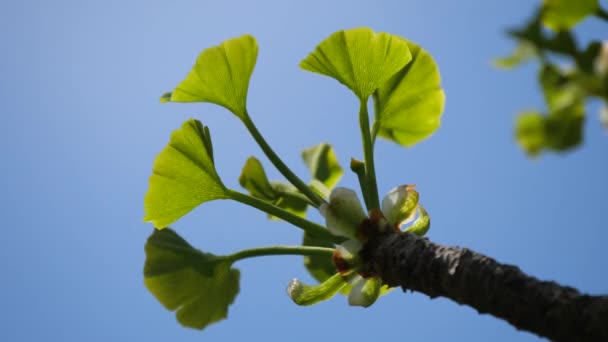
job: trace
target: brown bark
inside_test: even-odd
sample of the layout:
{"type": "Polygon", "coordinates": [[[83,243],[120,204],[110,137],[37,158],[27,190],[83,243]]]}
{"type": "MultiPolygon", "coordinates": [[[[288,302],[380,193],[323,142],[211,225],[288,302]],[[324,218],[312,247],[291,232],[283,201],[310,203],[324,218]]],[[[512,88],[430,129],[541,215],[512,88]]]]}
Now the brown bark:
{"type": "Polygon", "coordinates": [[[608,341],[608,296],[594,296],[582,294],[574,288],[563,286],[551,281],[541,281],[524,273],[516,266],[501,264],[488,257],[465,248],[453,247],[439,245],[409,233],[395,233],[391,232],[370,238],[361,253],[366,265],[362,272],[380,276],[386,284],[424,293],[433,298],[440,296],[449,298],[458,303],[473,307],[480,313],[487,313],[507,321],[518,329],[525,330],[556,341],[608,341]]]}

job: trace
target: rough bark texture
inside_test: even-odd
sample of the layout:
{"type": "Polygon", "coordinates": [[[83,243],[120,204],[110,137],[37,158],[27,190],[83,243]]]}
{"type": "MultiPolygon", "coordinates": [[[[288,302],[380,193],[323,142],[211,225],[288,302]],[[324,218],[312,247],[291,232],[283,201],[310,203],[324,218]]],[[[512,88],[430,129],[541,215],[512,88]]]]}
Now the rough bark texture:
{"type": "Polygon", "coordinates": [[[465,304],[474,308],[480,313],[487,313],[505,320],[518,329],[525,330],[556,341],[608,341],[608,296],[593,296],[582,294],[574,288],[563,286],[551,281],[541,281],[525,274],[516,266],[501,264],[488,257],[465,248],[442,246],[408,233],[389,233],[371,238],[360,254],[366,262],[366,273],[378,275],[389,285],[424,293],[432,298],[440,296],[449,298],[460,304],[465,304]]]}

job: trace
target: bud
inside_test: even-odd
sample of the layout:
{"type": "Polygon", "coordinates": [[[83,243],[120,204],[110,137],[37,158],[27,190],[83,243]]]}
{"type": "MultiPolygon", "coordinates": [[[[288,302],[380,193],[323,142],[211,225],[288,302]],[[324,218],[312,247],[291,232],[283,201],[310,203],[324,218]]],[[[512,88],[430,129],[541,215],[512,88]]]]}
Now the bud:
{"type": "Polygon", "coordinates": [[[421,237],[427,233],[430,228],[430,218],[426,210],[420,205],[418,205],[418,213],[419,211],[418,217],[413,223],[410,227],[408,227],[405,231],[415,234],[421,237]]]}
{"type": "Polygon", "coordinates": [[[409,222],[415,217],[419,196],[418,192],[415,189],[415,185],[402,185],[404,186],[399,186],[391,190],[384,198],[382,202],[382,211],[389,223],[397,227],[409,222]]]}
{"type": "Polygon", "coordinates": [[[324,204],[319,208],[321,215],[325,217],[328,230],[333,234],[347,237],[352,239],[356,238],[357,231],[365,218],[367,218],[355,191],[346,188],[338,187],[331,192],[329,199],[329,204],[324,204]]]}
{"type": "Polygon", "coordinates": [[[380,295],[382,283],[381,279],[377,277],[372,277],[365,279],[361,278],[352,288],[348,298],[349,305],[354,306],[370,307],[377,299],[380,295]]]}

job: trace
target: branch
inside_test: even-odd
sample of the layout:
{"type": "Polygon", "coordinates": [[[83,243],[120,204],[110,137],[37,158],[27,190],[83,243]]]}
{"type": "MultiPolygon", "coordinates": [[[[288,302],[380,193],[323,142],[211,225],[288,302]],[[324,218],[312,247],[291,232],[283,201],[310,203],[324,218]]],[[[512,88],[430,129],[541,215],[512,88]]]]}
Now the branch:
{"type": "Polygon", "coordinates": [[[433,298],[440,296],[449,298],[458,303],[468,305],[474,308],[480,313],[487,313],[505,320],[518,329],[525,330],[556,341],[608,341],[608,296],[593,296],[582,294],[574,288],[563,286],[551,281],[541,281],[525,274],[516,266],[501,264],[488,257],[465,248],[442,246],[410,233],[389,233],[371,238],[361,252],[367,268],[363,272],[381,277],[386,284],[424,293],[433,298]]]}

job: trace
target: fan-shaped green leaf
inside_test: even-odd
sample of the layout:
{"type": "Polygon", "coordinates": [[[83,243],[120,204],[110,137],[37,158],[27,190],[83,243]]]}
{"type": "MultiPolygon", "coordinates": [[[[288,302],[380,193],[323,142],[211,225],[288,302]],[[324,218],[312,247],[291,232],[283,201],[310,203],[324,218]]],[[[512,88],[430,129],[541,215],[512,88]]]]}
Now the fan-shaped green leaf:
{"type": "Polygon", "coordinates": [[[181,128],[173,132],[169,143],[156,158],[153,167],[153,173],[149,181],[149,188],[144,200],[145,214],[144,221],[151,222],[158,228],[163,228],[171,224],[202,203],[211,200],[229,198],[226,189],[218,176],[214,166],[211,139],[209,130],[196,120],[190,119],[183,124],[181,128]]]}
{"type": "Polygon", "coordinates": [[[372,131],[373,139],[377,135],[405,146],[411,146],[431,135],[440,126],[440,120],[444,105],[445,96],[440,84],[440,76],[438,68],[430,54],[417,45],[409,41],[402,39],[408,45],[412,55],[412,61],[386,82],[374,93],[375,115],[372,131]]]}
{"type": "Polygon", "coordinates": [[[161,231],[155,230],[148,240],[145,246],[146,260],[144,267],[144,282],[149,291],[156,297],[159,302],[169,310],[176,311],[177,320],[183,325],[191,328],[202,329],[211,324],[226,318],[229,306],[234,300],[239,291],[239,271],[230,267],[230,263],[223,258],[196,250],[171,229],[165,229],[161,231]]]}
{"type": "Polygon", "coordinates": [[[306,70],[318,73],[334,78],[352,90],[360,99],[365,100],[392,76],[410,61],[411,55],[405,42],[398,37],[384,32],[376,33],[368,28],[355,28],[348,30],[343,30],[336,32],[319,44],[311,54],[301,62],[300,67],[306,70]]]}
{"type": "Polygon", "coordinates": [[[598,0],[543,0],[543,7],[542,18],[543,24],[552,29],[557,31],[570,29],[587,16],[592,14],[598,9],[598,0]]]}
{"type": "Polygon", "coordinates": [[[321,144],[302,150],[302,157],[306,165],[310,171],[313,178],[319,181],[330,191],[339,181],[343,174],[343,170],[339,163],[331,145],[322,142],[321,144]]]}
{"type": "Polygon", "coordinates": [[[183,81],[175,88],[173,92],[164,94],[161,98],[161,102],[210,102],[223,106],[242,119],[246,116],[246,102],[249,83],[257,58],[258,48],[255,38],[249,35],[227,40],[218,46],[206,49],[199,55],[193,68],[183,81]]]}

